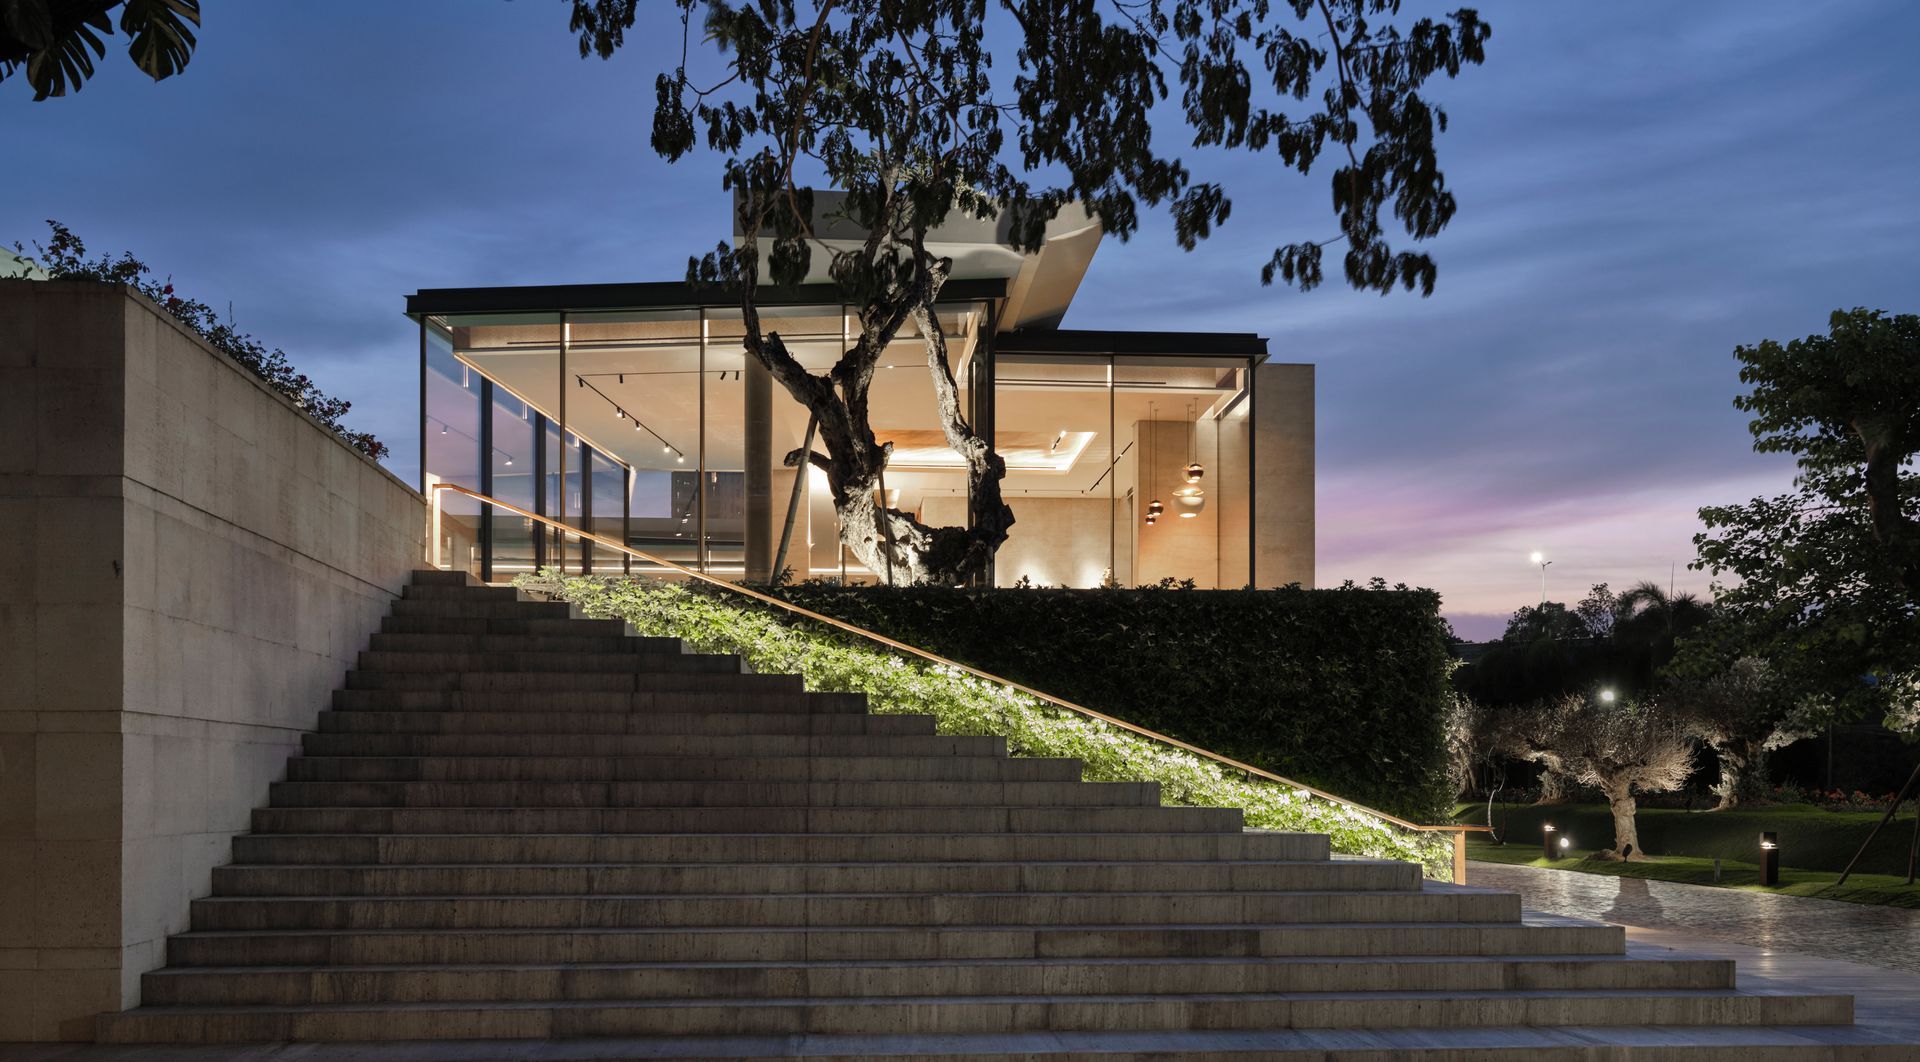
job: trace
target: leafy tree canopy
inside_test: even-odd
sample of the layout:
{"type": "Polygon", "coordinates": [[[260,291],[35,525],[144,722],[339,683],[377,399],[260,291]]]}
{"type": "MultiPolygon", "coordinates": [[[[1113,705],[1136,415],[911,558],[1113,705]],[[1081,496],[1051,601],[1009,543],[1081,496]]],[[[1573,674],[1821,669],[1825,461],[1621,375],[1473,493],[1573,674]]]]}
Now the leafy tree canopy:
{"type": "MultiPolygon", "coordinates": [[[[1125,238],[1137,231],[1143,209],[1167,208],[1180,246],[1190,249],[1227,219],[1232,204],[1223,185],[1199,179],[1168,149],[1167,127],[1180,125],[1193,147],[1269,154],[1279,166],[1308,173],[1326,153],[1337,160],[1329,184],[1339,235],[1278,246],[1262,268],[1262,279],[1309,289],[1321,283],[1323,247],[1339,241],[1348,282],[1365,290],[1434,289],[1432,258],[1389,243],[1383,214],[1415,241],[1437,235],[1457,208],[1435,154],[1447,114],[1421,94],[1429,78],[1482,62],[1489,29],[1470,8],[1439,18],[1402,18],[1399,0],[995,0],[676,0],[683,45],[680,65],[657,76],[651,146],[674,161],[702,146],[723,157],[723,185],[734,194],[740,239],[689,263],[689,280],[727,284],[741,291],[747,352],[814,414],[827,454],[794,451],[787,463],[811,462],[825,471],[847,547],[889,581],[957,583],[979,576],[1014,520],[999,491],[1005,464],[962,414],[933,306],[953,264],[928,252],[927,234],[952,216],[997,220],[1012,246],[1037,250],[1050,222],[1075,203],[1090,211],[1106,233],[1125,238]],[[890,453],[869,426],[868,392],[880,354],[910,325],[923,338],[947,442],[968,464],[969,526],[937,529],[872,500],[890,453]],[[760,322],[753,292],[762,279],[789,285],[807,276],[818,249],[862,326],[853,344],[824,375],[806,370],[760,322]],[[832,220],[865,237],[829,245],[820,236],[811,188],[819,183],[845,192],[832,220]],[[1014,61],[996,68],[989,41],[1009,44],[1014,61]],[[698,36],[720,60],[692,47],[698,36]]],[[[583,55],[613,56],[639,18],[666,10],[640,0],[572,0],[572,22],[583,55]]]]}
{"type": "Polygon", "coordinates": [[[1699,568],[1737,579],[1716,598],[1740,624],[1746,651],[1769,659],[1807,694],[1833,697],[1843,713],[1855,717],[1891,708],[1888,691],[1903,688],[1920,666],[1920,479],[1913,466],[1920,449],[1920,317],[1857,309],[1832,314],[1829,334],[1736,348],[1742,382],[1753,387],[1734,404],[1754,416],[1750,424],[1756,451],[1794,453],[1799,468],[1793,492],[1699,511],[1707,530],[1695,536],[1699,568]]]}
{"type": "Polygon", "coordinates": [[[0,83],[22,70],[38,101],[78,91],[95,72],[95,62],[106,54],[105,37],[114,34],[113,8],[120,8],[118,26],[129,37],[128,54],[135,66],[158,82],[181,71],[192,57],[200,18],[200,0],[0,0],[0,83]]]}

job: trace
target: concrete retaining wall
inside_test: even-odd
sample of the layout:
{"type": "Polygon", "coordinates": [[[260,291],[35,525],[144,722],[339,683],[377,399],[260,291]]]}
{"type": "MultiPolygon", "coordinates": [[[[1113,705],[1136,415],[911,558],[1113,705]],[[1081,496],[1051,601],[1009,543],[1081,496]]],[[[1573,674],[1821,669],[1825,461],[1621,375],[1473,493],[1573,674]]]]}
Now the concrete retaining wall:
{"type": "Polygon", "coordinates": [[[0,279],[0,786],[0,1040],[90,1039],[92,1015],[137,1004],[140,974],[163,964],[164,937],[187,927],[189,899],[208,893],[210,868],[229,859],[229,841],[265,795],[423,552],[424,507],[418,495],[144,299],[116,286],[0,279]]]}

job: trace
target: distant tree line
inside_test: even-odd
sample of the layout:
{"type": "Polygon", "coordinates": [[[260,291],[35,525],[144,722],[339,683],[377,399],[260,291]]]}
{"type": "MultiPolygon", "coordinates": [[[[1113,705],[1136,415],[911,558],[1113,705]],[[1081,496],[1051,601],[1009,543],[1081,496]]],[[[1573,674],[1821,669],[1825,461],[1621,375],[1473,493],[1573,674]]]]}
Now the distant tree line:
{"type": "MultiPolygon", "coordinates": [[[[1720,809],[1750,803],[1767,792],[1769,753],[1834,724],[1875,720],[1909,740],[1920,734],[1920,399],[1920,317],[1856,309],[1832,314],[1829,334],[1736,348],[1741,380],[1753,388],[1734,403],[1751,414],[1756,451],[1795,453],[1799,469],[1793,493],[1702,510],[1695,568],[1716,576],[1712,603],[1645,581],[1617,595],[1600,583],[1572,608],[1552,601],[1518,609],[1499,640],[1458,668],[1450,748],[1454,780],[1461,792],[1501,790],[1509,765],[1537,768],[1539,801],[1563,801],[1579,785],[1598,790],[1613,809],[1616,857],[1641,855],[1634,819],[1637,795],[1685,786],[1703,752],[1710,751],[1719,768],[1713,788],[1720,809]]],[[[1893,799],[1920,796],[1920,768],[1893,799]]]]}

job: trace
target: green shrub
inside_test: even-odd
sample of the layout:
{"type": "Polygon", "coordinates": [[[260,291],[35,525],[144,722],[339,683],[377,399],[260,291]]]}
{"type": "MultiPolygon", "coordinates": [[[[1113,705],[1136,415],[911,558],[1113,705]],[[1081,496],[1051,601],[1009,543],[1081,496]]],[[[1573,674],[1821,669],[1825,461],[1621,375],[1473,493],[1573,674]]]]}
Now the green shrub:
{"type": "Polygon", "coordinates": [[[761,673],[799,673],[814,690],[864,693],[876,713],[931,715],[945,734],[1003,735],[1015,755],[1077,758],[1083,762],[1083,777],[1091,781],[1156,780],[1168,805],[1242,807],[1250,828],[1325,833],[1339,853],[1419,862],[1430,877],[1451,879],[1451,845],[1447,835],[1405,830],[1375,816],[1291,787],[1247,778],[1217,763],[951,668],[901,656],[850,635],[801,620],[733,595],[694,586],[612,578],[562,577],[550,572],[516,579],[516,586],[542,590],[580,605],[589,616],[623,618],[642,634],[680,637],[698,651],[738,653],[761,673]]]}
{"type": "Polygon", "coordinates": [[[1321,590],[1028,589],[975,591],[938,588],[844,587],[808,584],[773,591],[791,602],[1110,715],[1415,822],[1444,823],[1454,794],[1445,779],[1445,723],[1451,700],[1447,676],[1450,654],[1433,592],[1345,587],[1321,590]]]}

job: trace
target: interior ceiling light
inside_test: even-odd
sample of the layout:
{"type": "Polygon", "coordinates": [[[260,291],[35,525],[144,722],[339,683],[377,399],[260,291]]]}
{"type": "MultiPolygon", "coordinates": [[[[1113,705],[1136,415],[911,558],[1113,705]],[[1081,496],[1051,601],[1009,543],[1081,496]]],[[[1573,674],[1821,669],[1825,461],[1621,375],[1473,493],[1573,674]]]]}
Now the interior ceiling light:
{"type": "Polygon", "coordinates": [[[1188,463],[1185,470],[1187,486],[1176,490],[1174,496],[1183,509],[1180,515],[1184,518],[1197,517],[1204,507],[1206,499],[1204,490],[1197,485],[1204,474],[1204,468],[1196,459],[1195,451],[1197,444],[1197,418],[1195,404],[1190,399],[1188,410],[1188,463]]]}
{"type": "MultiPolygon", "coordinates": [[[[1155,420],[1155,403],[1150,401],[1147,432],[1142,444],[1143,454],[1141,464],[1145,476],[1151,476],[1153,466],[1151,460],[1151,446],[1155,420]]],[[[1156,496],[1149,503],[1146,510],[1145,523],[1150,526],[1156,523],[1166,506],[1156,496]]]]}

